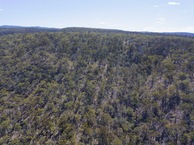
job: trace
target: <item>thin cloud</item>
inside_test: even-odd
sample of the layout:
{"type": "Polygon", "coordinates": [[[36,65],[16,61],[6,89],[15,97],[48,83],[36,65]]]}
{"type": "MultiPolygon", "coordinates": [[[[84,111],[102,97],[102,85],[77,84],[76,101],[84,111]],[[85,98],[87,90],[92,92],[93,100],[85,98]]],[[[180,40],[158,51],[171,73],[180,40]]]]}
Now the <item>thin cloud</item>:
{"type": "Polygon", "coordinates": [[[96,22],[97,26],[97,27],[104,28],[117,29],[124,29],[122,30],[126,29],[127,31],[127,27],[125,25],[116,23],[111,23],[110,21],[106,20],[103,21],[103,20],[100,21],[99,19],[97,23],[96,22]]]}
{"type": "Polygon", "coordinates": [[[110,23],[104,21],[100,21],[99,24],[102,25],[106,25],[110,23]]]}
{"type": "Polygon", "coordinates": [[[159,5],[155,5],[152,7],[157,8],[159,7],[159,5]]]}
{"type": "Polygon", "coordinates": [[[4,9],[0,9],[0,11],[4,11],[4,9]]]}
{"type": "Polygon", "coordinates": [[[105,26],[110,26],[112,24],[107,20],[98,20],[98,24],[104,27],[105,26]]]}
{"type": "Polygon", "coordinates": [[[165,32],[187,32],[194,33],[194,27],[192,26],[187,26],[183,27],[169,27],[165,28],[165,32]]]}
{"type": "Polygon", "coordinates": [[[163,26],[165,27],[157,26],[149,26],[151,27],[146,27],[145,26],[144,31],[159,32],[187,32],[194,33],[194,27],[193,26],[183,27],[169,27],[163,26]]]}
{"type": "Polygon", "coordinates": [[[168,5],[174,6],[179,5],[181,4],[177,2],[168,2],[168,5]]]}
{"type": "Polygon", "coordinates": [[[166,19],[164,18],[157,18],[156,23],[162,24],[165,23],[166,19]]]}

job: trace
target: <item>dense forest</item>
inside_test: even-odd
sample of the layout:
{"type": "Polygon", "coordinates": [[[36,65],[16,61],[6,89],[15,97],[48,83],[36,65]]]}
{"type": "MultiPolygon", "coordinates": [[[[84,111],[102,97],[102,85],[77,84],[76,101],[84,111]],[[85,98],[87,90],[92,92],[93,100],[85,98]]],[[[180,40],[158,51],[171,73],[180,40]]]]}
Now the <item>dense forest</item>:
{"type": "Polygon", "coordinates": [[[58,30],[52,29],[33,29],[1,28],[0,31],[0,144],[17,145],[41,144],[52,145],[156,145],[162,144],[165,145],[190,145],[194,143],[194,37],[182,36],[168,34],[152,33],[126,32],[125,31],[78,28],[70,28],[58,30]]]}

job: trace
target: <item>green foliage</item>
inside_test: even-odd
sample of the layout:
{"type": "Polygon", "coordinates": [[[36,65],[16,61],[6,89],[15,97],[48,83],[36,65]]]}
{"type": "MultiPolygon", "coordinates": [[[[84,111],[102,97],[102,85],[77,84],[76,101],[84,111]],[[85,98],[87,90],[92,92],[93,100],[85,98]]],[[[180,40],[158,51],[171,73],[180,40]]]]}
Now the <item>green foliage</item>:
{"type": "Polygon", "coordinates": [[[81,29],[72,28],[59,31],[47,31],[43,30],[37,31],[32,30],[28,32],[12,31],[8,33],[4,31],[0,31],[0,128],[0,144],[73,144],[77,145],[86,144],[116,145],[127,144],[192,144],[194,140],[193,136],[194,112],[193,106],[194,102],[194,78],[193,74],[194,38],[182,37],[158,34],[125,32],[109,30],[81,29]]]}

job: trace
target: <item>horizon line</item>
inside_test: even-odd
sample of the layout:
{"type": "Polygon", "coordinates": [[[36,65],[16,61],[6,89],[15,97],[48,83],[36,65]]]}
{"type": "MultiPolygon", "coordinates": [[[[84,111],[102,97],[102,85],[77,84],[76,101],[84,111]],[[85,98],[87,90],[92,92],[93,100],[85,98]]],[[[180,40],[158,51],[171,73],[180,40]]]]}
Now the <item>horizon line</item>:
{"type": "Polygon", "coordinates": [[[108,28],[92,27],[78,26],[74,26],[70,27],[72,26],[64,27],[60,27],[62,28],[57,27],[41,26],[36,26],[38,25],[34,26],[30,25],[31,26],[17,25],[0,25],[0,28],[7,28],[5,27],[10,28],[38,28],[42,29],[40,28],[45,29],[59,29],[59,30],[71,28],[78,28],[93,29],[109,30],[113,30],[127,32],[134,32],[149,33],[187,33],[194,34],[194,32],[182,31],[153,31],[145,30],[147,31],[135,30],[128,30],[113,28],[108,28]]]}

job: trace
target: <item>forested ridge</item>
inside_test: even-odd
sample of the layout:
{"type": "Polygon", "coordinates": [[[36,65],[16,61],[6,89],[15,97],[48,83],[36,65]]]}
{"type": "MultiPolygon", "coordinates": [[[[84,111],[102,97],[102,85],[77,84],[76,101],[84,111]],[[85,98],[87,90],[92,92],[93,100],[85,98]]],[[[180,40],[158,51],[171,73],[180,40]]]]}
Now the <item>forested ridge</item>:
{"type": "Polygon", "coordinates": [[[2,28],[0,32],[0,140],[0,144],[7,144],[11,145],[24,144],[72,145],[151,145],[163,144],[168,145],[190,145],[194,143],[194,37],[187,37],[155,33],[146,33],[124,32],[120,31],[76,28],[48,31],[44,30],[31,32],[14,30],[14,33],[9,33],[2,28]]]}

